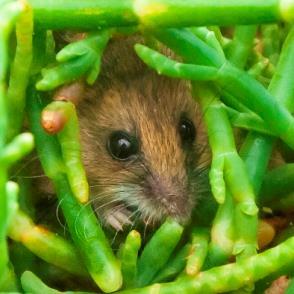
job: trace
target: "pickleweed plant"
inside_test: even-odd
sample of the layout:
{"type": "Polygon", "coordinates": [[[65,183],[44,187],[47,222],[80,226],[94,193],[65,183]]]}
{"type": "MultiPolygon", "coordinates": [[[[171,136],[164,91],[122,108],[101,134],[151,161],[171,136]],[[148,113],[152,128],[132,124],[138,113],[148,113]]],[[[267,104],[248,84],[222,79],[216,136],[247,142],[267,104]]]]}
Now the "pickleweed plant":
{"type": "Polygon", "coordinates": [[[259,218],[269,211],[273,216],[276,209],[287,216],[293,212],[294,166],[289,160],[271,170],[268,168],[275,142],[293,153],[294,145],[294,27],[294,0],[221,0],[217,1],[183,0],[70,0],[0,0],[0,292],[43,293],[63,293],[55,288],[66,289],[72,287],[71,281],[75,280],[82,291],[64,291],[64,293],[110,293],[221,293],[235,291],[254,292],[255,282],[258,289],[266,289],[268,282],[287,274],[291,280],[285,293],[293,293],[294,238],[286,219],[283,229],[274,246],[260,250],[258,243],[259,218]],[[117,251],[107,230],[103,228],[89,201],[89,187],[82,160],[78,118],[74,102],[66,99],[54,100],[52,91],[75,82],[84,81],[90,86],[99,81],[99,75],[104,53],[111,39],[136,33],[143,36],[144,44],[136,44],[134,50],[146,65],[160,75],[188,80],[193,98],[200,106],[208,137],[211,159],[209,174],[211,197],[200,199],[195,213],[188,224],[184,225],[171,218],[166,219],[146,237],[140,226],[133,228],[118,240],[119,247],[117,251]],[[44,224],[33,215],[37,208],[35,197],[14,170],[23,169],[21,161],[31,152],[34,146],[46,177],[50,179],[58,200],[57,217],[59,221],[58,208],[62,211],[64,226],[63,236],[55,223],[44,224]],[[79,37],[61,47],[55,35],[64,30],[77,33],[79,37]],[[163,54],[162,47],[167,47],[175,53],[172,57],[163,54]],[[240,136],[235,137],[236,129],[242,129],[240,136]],[[286,231],[287,239],[281,238],[286,231]]]}

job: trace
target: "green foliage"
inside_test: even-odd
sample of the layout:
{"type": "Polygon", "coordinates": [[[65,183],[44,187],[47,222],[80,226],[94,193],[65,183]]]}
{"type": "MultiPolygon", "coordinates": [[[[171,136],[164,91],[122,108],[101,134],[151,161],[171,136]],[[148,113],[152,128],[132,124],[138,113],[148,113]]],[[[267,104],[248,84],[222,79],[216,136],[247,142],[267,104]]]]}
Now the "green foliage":
{"type": "MultiPolygon", "coordinates": [[[[294,255],[293,230],[286,229],[288,239],[265,251],[257,254],[257,234],[258,212],[265,204],[285,210],[293,209],[293,163],[266,172],[274,143],[279,138],[294,149],[294,119],[292,115],[294,108],[294,29],[291,24],[280,23],[294,21],[294,0],[241,0],[234,6],[231,0],[210,1],[188,0],[80,1],[0,0],[0,228],[0,292],[61,293],[90,293],[69,291],[61,292],[49,287],[55,279],[44,278],[51,267],[75,276],[82,286],[92,278],[94,291],[114,292],[124,288],[120,293],[218,293],[251,288],[256,281],[273,278],[280,273],[293,274],[294,255]],[[138,29],[172,49],[182,60],[176,61],[142,44],[137,44],[134,49],[142,60],[160,74],[192,81],[192,94],[200,105],[208,135],[212,158],[209,178],[213,196],[207,201],[218,206],[207,227],[201,226],[192,218],[190,225],[183,226],[168,218],[152,235],[149,241],[144,243],[138,231],[131,231],[116,255],[88,201],[88,185],[81,159],[78,122],[75,107],[71,102],[49,101],[50,94],[44,92],[78,80],[86,80],[90,86],[97,80],[104,50],[113,33],[135,33],[138,29]],[[33,149],[34,142],[45,174],[53,183],[69,232],[67,238],[60,236],[52,223],[48,230],[37,223],[18,197],[22,182],[13,177],[13,167],[33,149]],[[13,261],[12,242],[18,242],[45,262],[37,273],[44,282],[32,273],[37,270],[32,266],[18,274],[19,264],[27,265],[24,260],[13,261]],[[55,55],[52,29],[68,29],[86,31],[83,38],[68,44],[55,55]],[[41,122],[48,113],[61,119],[55,135],[46,133],[41,122]],[[233,131],[234,127],[247,129],[248,133],[239,151],[236,145],[233,131]],[[236,25],[233,37],[223,35],[219,27],[201,27],[215,25],[236,25]],[[257,30],[261,32],[258,36],[264,47],[260,52],[253,48],[257,30]],[[25,114],[28,118],[30,132],[21,133],[25,114]],[[226,264],[235,256],[236,262],[226,264]],[[277,198],[286,195],[278,204],[277,198]],[[277,22],[267,26],[267,22],[277,22]]],[[[35,201],[28,201],[29,208],[35,208],[35,201]]],[[[293,278],[286,293],[292,293],[293,278]]],[[[204,209],[197,214],[208,218],[204,209]]],[[[28,128],[26,120],[23,127],[28,128]]]]}

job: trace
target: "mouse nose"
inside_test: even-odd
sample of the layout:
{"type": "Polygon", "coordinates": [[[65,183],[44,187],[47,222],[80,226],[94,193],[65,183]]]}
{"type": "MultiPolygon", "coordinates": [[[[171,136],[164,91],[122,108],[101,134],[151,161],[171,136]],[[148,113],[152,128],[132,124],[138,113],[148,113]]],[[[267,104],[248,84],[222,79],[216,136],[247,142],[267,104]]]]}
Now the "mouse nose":
{"type": "Polygon", "coordinates": [[[181,222],[184,222],[189,219],[193,205],[192,200],[188,191],[187,182],[187,178],[181,178],[181,179],[174,177],[170,179],[166,177],[162,176],[154,175],[150,175],[146,178],[145,187],[145,195],[152,201],[154,206],[164,212],[165,216],[170,216],[176,219],[181,222]]]}

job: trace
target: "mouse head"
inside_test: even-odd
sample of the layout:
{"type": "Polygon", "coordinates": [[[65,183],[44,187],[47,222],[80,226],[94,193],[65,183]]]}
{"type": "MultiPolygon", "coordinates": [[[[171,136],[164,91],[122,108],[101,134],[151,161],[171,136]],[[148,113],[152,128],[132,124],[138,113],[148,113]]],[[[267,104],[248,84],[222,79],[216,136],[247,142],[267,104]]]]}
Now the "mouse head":
{"type": "Polygon", "coordinates": [[[103,85],[89,91],[86,99],[78,107],[79,112],[83,153],[83,159],[90,184],[93,204],[98,214],[109,224],[118,230],[122,229],[123,224],[133,222],[137,217],[148,223],[162,220],[167,216],[175,217],[178,221],[186,221],[189,217],[197,196],[197,191],[202,190],[196,170],[202,171],[199,163],[201,150],[201,146],[205,145],[202,131],[200,131],[200,116],[195,103],[190,96],[188,86],[183,82],[158,76],[150,71],[146,71],[138,77],[114,79],[104,79],[103,85]]]}

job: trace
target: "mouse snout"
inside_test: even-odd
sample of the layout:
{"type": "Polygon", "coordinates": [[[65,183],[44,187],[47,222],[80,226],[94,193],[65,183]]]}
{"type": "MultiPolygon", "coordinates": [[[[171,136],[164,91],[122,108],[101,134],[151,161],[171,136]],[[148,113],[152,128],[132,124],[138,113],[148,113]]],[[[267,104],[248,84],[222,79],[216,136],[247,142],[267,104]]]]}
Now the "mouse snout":
{"type": "Polygon", "coordinates": [[[169,178],[165,176],[153,175],[148,175],[145,182],[144,189],[145,195],[152,201],[154,206],[165,216],[170,216],[176,219],[181,222],[184,222],[188,220],[190,216],[191,210],[193,206],[191,198],[188,190],[186,177],[178,178],[175,177],[169,178]]]}

